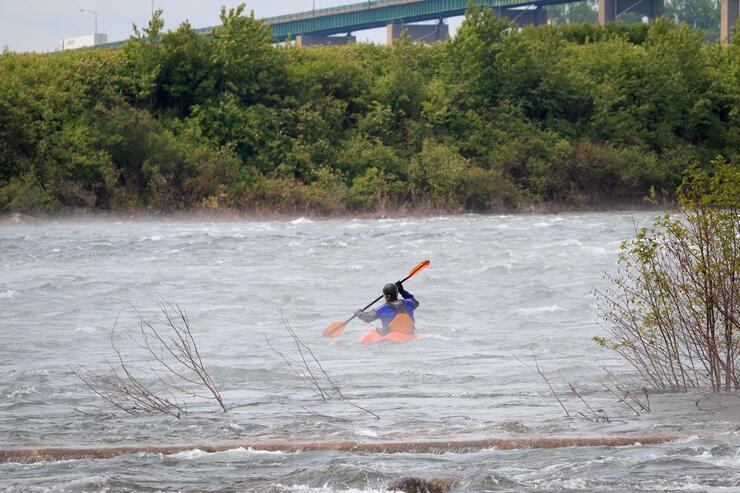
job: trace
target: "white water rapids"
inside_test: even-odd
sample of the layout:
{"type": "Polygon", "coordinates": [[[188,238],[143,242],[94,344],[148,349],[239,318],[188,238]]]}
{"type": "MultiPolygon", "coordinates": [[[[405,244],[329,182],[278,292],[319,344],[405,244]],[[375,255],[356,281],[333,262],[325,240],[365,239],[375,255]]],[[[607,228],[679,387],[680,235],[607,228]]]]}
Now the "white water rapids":
{"type": "Polygon", "coordinates": [[[659,393],[650,395],[651,412],[637,416],[603,387],[611,372],[626,385],[635,387],[635,375],[613,354],[598,347],[590,338],[603,334],[592,291],[605,285],[603,274],[616,271],[619,242],[634,236],[634,226],[650,223],[651,212],[612,212],[551,215],[452,216],[421,218],[268,221],[155,219],[130,221],[107,219],[0,224],[0,448],[128,446],[271,440],[350,440],[362,442],[496,438],[670,434],[681,438],[668,444],[550,449],[486,450],[471,453],[391,454],[315,451],[300,453],[263,452],[242,448],[210,454],[196,450],[167,455],[142,453],[97,460],[67,460],[32,463],[0,463],[0,491],[168,491],[381,492],[389,482],[402,476],[455,479],[457,491],[740,491],[740,397],[659,393]],[[130,306],[153,318],[162,299],[186,309],[207,368],[221,388],[229,413],[223,414],[211,403],[190,399],[188,418],[134,417],[115,412],[74,377],[72,366],[105,372],[113,323],[126,351],[126,335],[137,332],[130,306]],[[321,330],[335,320],[343,320],[378,295],[383,284],[403,277],[410,267],[426,257],[433,263],[405,285],[421,302],[416,321],[423,339],[412,343],[364,345],[356,343],[367,326],[355,320],[337,340],[322,338],[321,330]],[[285,317],[350,399],[380,416],[380,420],[340,402],[321,402],[268,346],[261,332],[286,354],[295,355],[293,343],[280,318],[285,317]],[[571,382],[594,409],[604,409],[612,422],[596,423],[565,415],[542,379],[515,358],[532,364],[535,358],[573,415],[586,408],[566,385],[571,382]]]}

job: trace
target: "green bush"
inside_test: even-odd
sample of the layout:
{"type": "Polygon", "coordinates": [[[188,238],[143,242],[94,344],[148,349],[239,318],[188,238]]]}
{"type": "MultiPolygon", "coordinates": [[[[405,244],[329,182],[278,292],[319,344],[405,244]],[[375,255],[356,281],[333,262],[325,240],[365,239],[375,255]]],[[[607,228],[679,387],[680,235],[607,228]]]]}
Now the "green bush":
{"type": "Polygon", "coordinates": [[[44,212],[54,210],[58,205],[50,194],[41,187],[34,173],[29,172],[14,177],[4,185],[0,187],[0,210],[19,212],[44,212]]]}
{"type": "Polygon", "coordinates": [[[719,157],[710,163],[706,171],[692,164],[686,171],[684,180],[678,190],[680,216],[666,215],[656,218],[652,226],[639,229],[634,240],[622,242],[619,262],[619,271],[610,279],[609,289],[599,293],[599,306],[606,322],[609,338],[601,337],[594,338],[597,343],[615,351],[628,361],[646,382],[658,389],[680,391],[695,389],[734,392],[740,390],[740,370],[736,356],[740,347],[737,307],[740,303],[740,292],[737,288],[737,280],[740,276],[740,251],[737,246],[740,226],[740,167],[719,157]]]}

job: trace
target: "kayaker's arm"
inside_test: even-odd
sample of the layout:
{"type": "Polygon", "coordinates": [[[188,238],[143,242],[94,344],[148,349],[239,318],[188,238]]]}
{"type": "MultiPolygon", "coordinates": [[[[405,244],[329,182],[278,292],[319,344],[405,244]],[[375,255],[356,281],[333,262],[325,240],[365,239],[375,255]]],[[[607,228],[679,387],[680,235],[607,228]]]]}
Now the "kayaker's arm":
{"type": "Polygon", "coordinates": [[[399,293],[403,298],[409,302],[413,303],[414,309],[418,308],[419,304],[418,300],[414,296],[414,295],[409,292],[405,290],[401,282],[400,281],[396,283],[399,293]]]}
{"type": "Polygon", "coordinates": [[[377,310],[373,310],[365,311],[358,310],[354,315],[361,320],[366,323],[370,323],[378,319],[379,317],[377,310]]]}

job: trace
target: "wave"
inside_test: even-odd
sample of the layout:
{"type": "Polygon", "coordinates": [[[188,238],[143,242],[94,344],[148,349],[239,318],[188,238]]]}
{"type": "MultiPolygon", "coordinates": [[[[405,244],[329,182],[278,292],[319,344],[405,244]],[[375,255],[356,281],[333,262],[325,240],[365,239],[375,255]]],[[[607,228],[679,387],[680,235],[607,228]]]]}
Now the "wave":
{"type": "Polygon", "coordinates": [[[564,311],[564,309],[558,305],[550,305],[548,306],[542,306],[531,308],[521,308],[514,310],[515,313],[524,315],[528,315],[544,313],[550,313],[564,311]]]}
{"type": "Polygon", "coordinates": [[[0,299],[11,299],[17,296],[18,292],[14,290],[10,289],[0,293],[0,299]]]}
{"type": "Polygon", "coordinates": [[[35,387],[31,386],[24,386],[17,389],[6,395],[7,399],[12,399],[20,396],[24,396],[36,393],[38,392],[35,387]]]}
{"type": "Polygon", "coordinates": [[[312,220],[305,217],[300,217],[291,221],[290,220],[290,224],[297,225],[309,224],[313,224],[315,221],[312,220]]]}
{"type": "Polygon", "coordinates": [[[212,451],[208,451],[197,448],[186,450],[172,454],[166,454],[167,457],[185,460],[189,460],[198,459],[206,456],[219,455],[235,455],[239,456],[246,455],[283,455],[287,453],[279,450],[261,450],[250,447],[238,447],[214,452],[212,451]]]}
{"type": "Polygon", "coordinates": [[[77,327],[73,330],[76,332],[80,332],[88,334],[96,333],[98,329],[94,327],[90,326],[80,326],[82,327],[77,327]]]}

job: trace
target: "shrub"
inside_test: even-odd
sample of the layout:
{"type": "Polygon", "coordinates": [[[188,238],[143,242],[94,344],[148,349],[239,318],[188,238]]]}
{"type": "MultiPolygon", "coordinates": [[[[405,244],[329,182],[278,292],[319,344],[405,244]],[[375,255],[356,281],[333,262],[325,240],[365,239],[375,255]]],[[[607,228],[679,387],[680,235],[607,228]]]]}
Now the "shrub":
{"type": "Polygon", "coordinates": [[[656,219],[651,228],[640,228],[635,239],[622,243],[618,275],[609,278],[612,284],[606,291],[598,292],[600,309],[607,323],[610,338],[597,337],[595,342],[618,352],[653,386],[660,389],[682,390],[708,388],[714,391],[740,390],[740,199],[740,168],[719,158],[712,162],[712,174],[695,166],[690,168],[678,192],[681,206],[681,217],[665,215],[656,219]]]}
{"type": "Polygon", "coordinates": [[[409,177],[411,184],[412,196],[418,202],[425,201],[435,208],[454,208],[462,205],[463,187],[469,164],[454,148],[433,140],[425,140],[421,152],[412,157],[409,167],[409,177]]]}
{"type": "Polygon", "coordinates": [[[55,209],[58,205],[51,195],[41,187],[34,172],[28,172],[24,174],[13,178],[6,184],[0,187],[0,210],[4,210],[20,212],[43,212],[55,209]]]}

